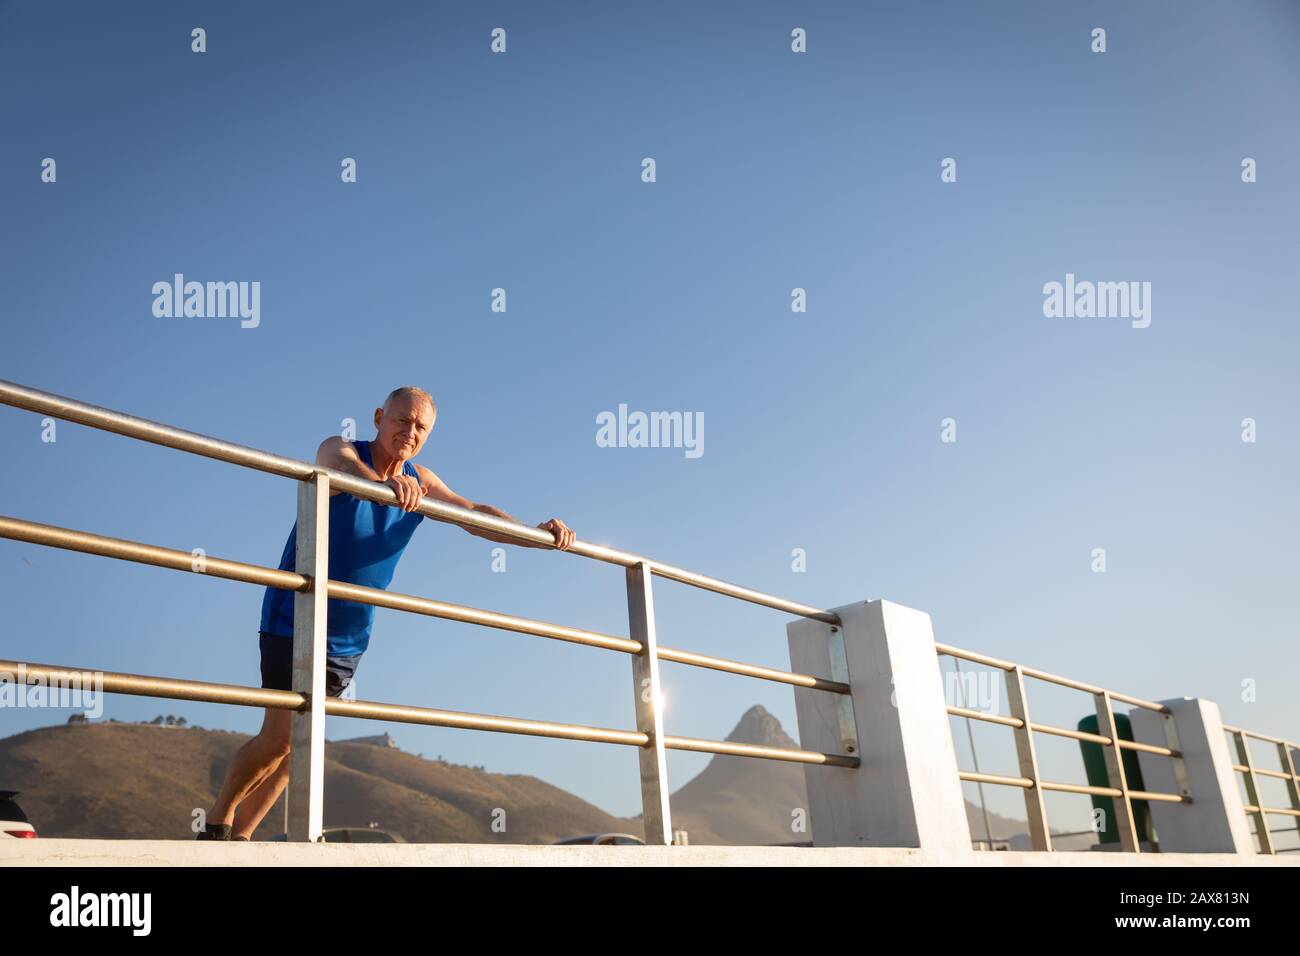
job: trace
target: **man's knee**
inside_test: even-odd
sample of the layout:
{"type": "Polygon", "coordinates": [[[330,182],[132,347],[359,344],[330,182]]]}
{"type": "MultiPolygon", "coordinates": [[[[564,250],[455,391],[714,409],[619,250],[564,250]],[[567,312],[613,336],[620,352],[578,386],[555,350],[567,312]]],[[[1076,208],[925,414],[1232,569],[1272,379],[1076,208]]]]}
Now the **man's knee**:
{"type": "Polygon", "coordinates": [[[278,760],[288,756],[291,751],[291,715],[287,712],[269,713],[265,722],[258,735],[263,749],[271,756],[278,760]]]}
{"type": "Polygon", "coordinates": [[[286,758],[290,755],[292,745],[290,732],[286,729],[282,732],[275,732],[268,736],[266,743],[270,752],[277,760],[286,758]]]}

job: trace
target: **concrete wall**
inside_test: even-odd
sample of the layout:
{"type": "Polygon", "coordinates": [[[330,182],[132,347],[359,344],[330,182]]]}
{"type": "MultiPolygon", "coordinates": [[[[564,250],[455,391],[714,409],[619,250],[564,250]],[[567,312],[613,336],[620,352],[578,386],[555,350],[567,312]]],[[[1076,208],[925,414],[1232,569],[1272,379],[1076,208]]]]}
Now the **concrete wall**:
{"type": "Polygon", "coordinates": [[[922,866],[1075,867],[1080,866],[1117,867],[1251,866],[1300,868],[1300,856],[1289,854],[1279,856],[1223,854],[1137,854],[1094,852],[959,852],[946,854],[906,848],[645,846],[621,847],[451,844],[294,844],[265,842],[134,841],[51,839],[0,840],[0,867],[29,866],[579,866],[591,865],[634,866],[922,866]]]}

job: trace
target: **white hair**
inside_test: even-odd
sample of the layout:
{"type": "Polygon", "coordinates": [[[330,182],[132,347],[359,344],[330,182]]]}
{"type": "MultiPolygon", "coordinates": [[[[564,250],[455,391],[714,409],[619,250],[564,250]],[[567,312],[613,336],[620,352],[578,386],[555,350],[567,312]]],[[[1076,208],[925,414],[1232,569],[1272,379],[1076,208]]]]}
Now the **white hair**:
{"type": "Polygon", "coordinates": [[[418,398],[428,403],[435,417],[437,410],[436,404],[429,393],[418,386],[409,385],[397,388],[388,395],[383,405],[385,412],[394,400],[405,397],[418,398]]]}

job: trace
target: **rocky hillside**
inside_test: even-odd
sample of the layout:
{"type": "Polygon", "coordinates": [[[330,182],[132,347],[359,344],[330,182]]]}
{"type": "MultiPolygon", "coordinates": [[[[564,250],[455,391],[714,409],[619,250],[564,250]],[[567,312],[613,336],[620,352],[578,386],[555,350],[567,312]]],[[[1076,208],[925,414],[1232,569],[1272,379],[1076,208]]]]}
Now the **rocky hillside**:
{"type": "MultiPolygon", "coordinates": [[[[209,808],[233,755],[248,736],[224,731],[130,723],[105,722],[51,726],[0,740],[0,789],[20,790],[19,802],[42,837],[192,839],[193,810],[209,808]]],[[[394,747],[387,738],[326,743],[324,824],[365,826],[373,821],[413,842],[474,842],[543,843],[585,833],[617,831],[642,834],[640,817],[618,818],[566,791],[531,776],[503,774],[425,759],[394,747]],[[505,832],[493,828],[495,809],[506,809],[505,832]]],[[[807,807],[803,765],[719,755],[671,795],[675,829],[686,829],[693,844],[773,844],[806,842],[810,835],[792,829],[796,809],[807,807]]],[[[726,740],[783,747],[797,747],[774,716],[758,705],[748,710],[726,740]]],[[[1024,823],[992,814],[994,838],[1025,846],[1024,823]]],[[[264,840],[282,831],[283,809],[280,803],[265,818],[255,837],[264,840]]],[[[966,804],[974,835],[983,835],[983,823],[976,807],[966,804]]]]}

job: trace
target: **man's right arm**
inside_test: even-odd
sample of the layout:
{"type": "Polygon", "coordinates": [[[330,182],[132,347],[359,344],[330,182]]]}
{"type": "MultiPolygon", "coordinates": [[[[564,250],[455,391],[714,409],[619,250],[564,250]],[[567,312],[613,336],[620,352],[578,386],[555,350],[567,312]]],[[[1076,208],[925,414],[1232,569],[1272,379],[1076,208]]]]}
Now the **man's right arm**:
{"type": "MultiPolygon", "coordinates": [[[[353,444],[339,436],[331,436],[323,441],[318,448],[316,455],[316,464],[338,470],[354,476],[376,482],[380,480],[378,473],[361,460],[353,444]]],[[[331,497],[342,492],[331,487],[331,497]]]]}
{"type": "MultiPolygon", "coordinates": [[[[317,451],[316,463],[371,481],[383,483],[393,490],[398,498],[398,506],[408,513],[418,508],[422,497],[419,484],[414,478],[403,473],[383,481],[378,472],[361,460],[353,443],[337,436],[332,436],[322,442],[317,451]]],[[[342,492],[331,488],[330,498],[342,492]]]]}

